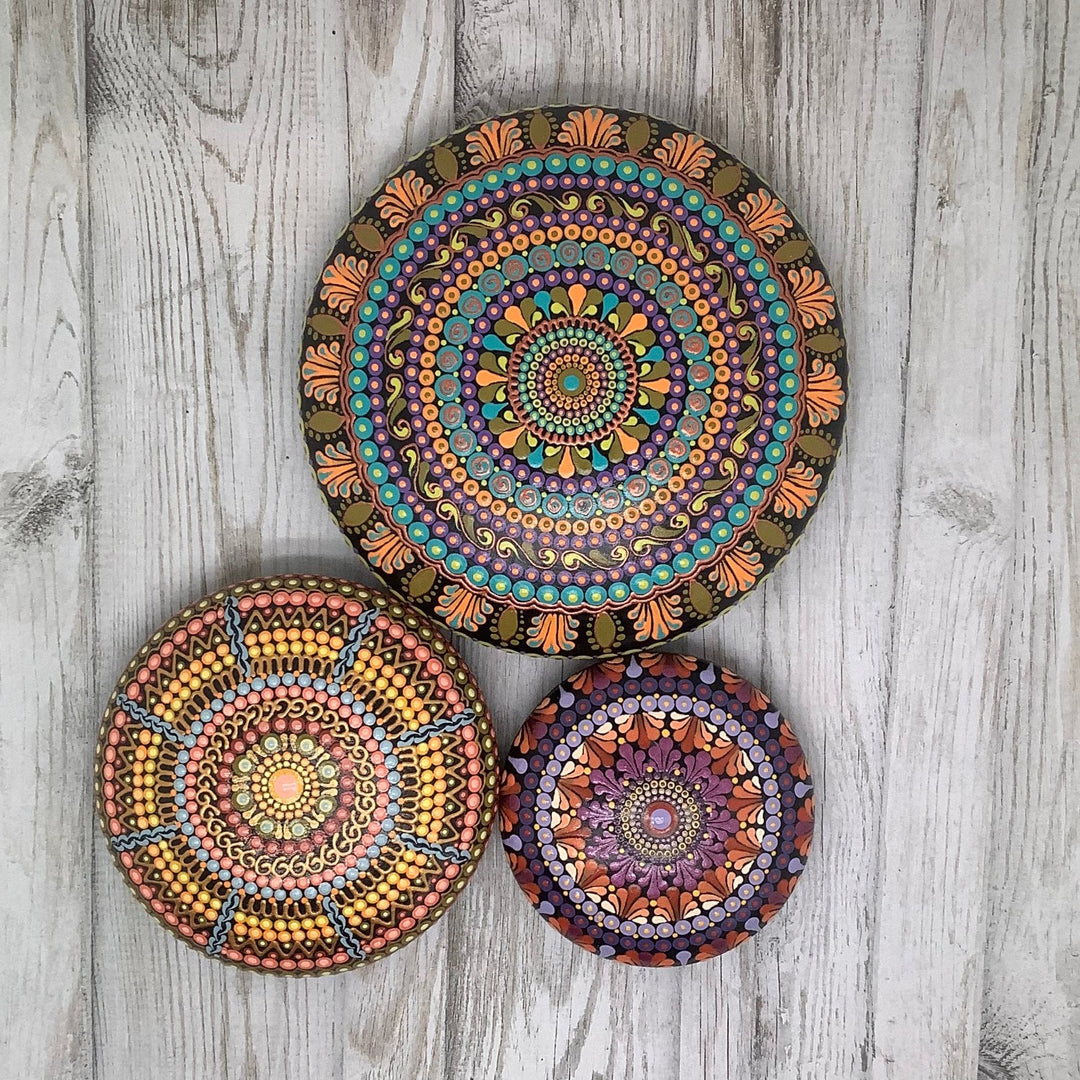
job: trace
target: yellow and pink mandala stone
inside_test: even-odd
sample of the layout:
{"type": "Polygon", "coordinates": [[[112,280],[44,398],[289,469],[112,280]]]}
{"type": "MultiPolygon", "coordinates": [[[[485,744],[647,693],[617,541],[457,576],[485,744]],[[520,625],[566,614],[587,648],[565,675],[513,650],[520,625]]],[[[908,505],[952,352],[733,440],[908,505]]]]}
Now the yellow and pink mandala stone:
{"type": "Polygon", "coordinates": [[[847,351],[835,293],[812,242],[787,205],[747,166],[702,136],[642,114],[585,107],[551,107],[501,116],[452,134],[404,165],[357,212],[324,265],[307,314],[299,376],[301,411],[312,466],[333,514],[357,551],[383,579],[441,623],[491,644],[537,654],[599,656],[648,646],[693,629],[738,601],[790,550],[814,511],[833,468],[843,428],[847,351]]]}
{"type": "Polygon", "coordinates": [[[98,800],[101,822],[119,867],[133,890],[155,917],[189,944],[221,960],[269,971],[300,974],[350,967],[393,952],[416,937],[447,909],[467,880],[489,837],[495,800],[496,752],[483,696],[461,658],[423,615],[383,593],[341,581],[307,578],[252,581],[204,598],[176,616],[144,645],[119,682],[105,713],[98,749],[98,800]]]}

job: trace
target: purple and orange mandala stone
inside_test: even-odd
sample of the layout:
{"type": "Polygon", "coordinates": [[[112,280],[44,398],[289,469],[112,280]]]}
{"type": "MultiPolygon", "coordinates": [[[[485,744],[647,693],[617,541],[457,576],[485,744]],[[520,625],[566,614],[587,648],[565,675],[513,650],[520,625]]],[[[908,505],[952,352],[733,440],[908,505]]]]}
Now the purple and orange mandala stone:
{"type": "Polygon", "coordinates": [[[665,653],[643,653],[595,664],[560,685],[534,711],[517,736],[503,774],[500,808],[502,838],[514,875],[530,901],[553,926],[572,941],[601,956],[640,966],[683,965],[726,952],[759,930],[788,899],[807,858],[813,830],[813,791],[802,749],[785,720],[762,692],[731,672],[695,658],[665,653]]]}
{"type": "Polygon", "coordinates": [[[459,656],[424,616],[381,592],[340,581],[317,578],[278,578],[238,585],[203,599],[174,617],[143,646],[119,682],[105,712],[98,748],[97,782],[100,819],[116,861],[136,896],[165,927],[208,956],[265,971],[303,975],[350,967],[388,955],[415,938],[448,908],[469,877],[490,833],[496,795],[496,755],[487,711],[479,689],[459,656]]]}
{"type": "Polygon", "coordinates": [[[640,113],[560,106],[500,116],[450,135],[404,165],[359,209],[324,264],[306,319],[299,375],[301,413],[312,466],[331,511],[353,546],[383,580],[444,625],[490,644],[545,655],[601,656],[646,647],[700,626],[751,590],[791,547],[816,509],[840,446],[845,404],[846,347],[835,291],[806,232],[783,201],[745,164],[701,136],[640,113]]]}

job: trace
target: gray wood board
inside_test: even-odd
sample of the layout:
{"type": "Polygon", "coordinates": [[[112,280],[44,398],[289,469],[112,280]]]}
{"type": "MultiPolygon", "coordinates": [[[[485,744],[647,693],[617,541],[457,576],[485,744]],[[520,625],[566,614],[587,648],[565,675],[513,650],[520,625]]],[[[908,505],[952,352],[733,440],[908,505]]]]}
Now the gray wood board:
{"type": "MultiPolygon", "coordinates": [[[[1080,1078],[1078,736],[1077,442],[1069,421],[1080,396],[1079,37],[1069,0],[810,2],[523,0],[285,0],[273,5],[11,0],[4,14],[3,321],[6,422],[0,430],[0,546],[5,568],[0,635],[1,1077],[639,1078],[1080,1078]],[[781,569],[734,611],[682,640],[686,650],[725,661],[765,687],[797,726],[818,785],[818,832],[807,874],[784,913],[738,951],[679,972],[631,970],[572,949],[528,909],[494,845],[454,911],[414,946],[370,969],[310,981],[267,978],[207,961],[164,934],[128,896],[92,820],[92,753],[101,707],[119,671],[151,630],[190,599],[233,579],[295,569],[366,578],[324,509],[308,470],[295,410],[295,365],[305,304],[325,253],[352,210],[394,165],[447,129],[507,109],[576,99],[650,111],[703,131],[765,175],[810,228],[842,300],[853,376],[845,450],[819,515],[781,569]]],[[[572,667],[457,642],[486,690],[504,749],[533,703],[572,667]]]]}

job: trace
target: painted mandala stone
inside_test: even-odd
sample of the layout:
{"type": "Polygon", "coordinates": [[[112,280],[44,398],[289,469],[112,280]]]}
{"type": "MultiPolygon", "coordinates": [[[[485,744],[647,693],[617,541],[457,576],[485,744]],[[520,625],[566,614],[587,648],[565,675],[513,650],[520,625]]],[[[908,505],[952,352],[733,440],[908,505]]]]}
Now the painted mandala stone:
{"type": "Polygon", "coordinates": [[[170,621],[143,646],[118,684],[105,712],[98,748],[98,802],[101,822],[118,865],[138,898],[170,930],[211,957],[267,971],[302,974],[349,967],[390,954],[419,935],[453,902],[483,851],[495,812],[496,754],[483,697],[461,659],[425,618],[387,595],[349,583],[319,579],[276,579],[239,585],[198,601],[170,621]]]}
{"type": "Polygon", "coordinates": [[[700,625],[746,594],[791,546],[815,509],[839,448],[845,398],[845,344],[835,295],[812,244],[785,204],[746,166],[698,135],[642,115],[570,106],[506,115],[452,135],[403,166],[357,213],[324,266],[308,313],[300,367],[301,409],[312,465],[333,513],[357,551],[386,582],[449,627],[496,645],[552,655],[606,655],[664,640],[700,625]]]}
{"type": "Polygon", "coordinates": [[[517,736],[503,773],[500,811],[503,842],[513,872],[523,891],[549,923],[572,941],[601,956],[640,966],[679,966],[729,951],[761,928],[789,897],[807,858],[813,830],[813,794],[804,754],[785,720],[762,692],[731,672],[695,658],[665,653],[642,653],[593,665],[560,685],[534,711],[517,736]]]}

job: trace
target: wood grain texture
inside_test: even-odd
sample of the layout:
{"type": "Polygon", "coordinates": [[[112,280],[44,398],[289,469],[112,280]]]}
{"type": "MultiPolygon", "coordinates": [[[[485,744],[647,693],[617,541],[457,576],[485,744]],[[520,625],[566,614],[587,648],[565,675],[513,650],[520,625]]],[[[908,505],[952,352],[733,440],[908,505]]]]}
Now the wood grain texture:
{"type": "Polygon", "coordinates": [[[1077,483],[1080,466],[1073,411],[1080,407],[1080,310],[1080,41],[1065,5],[1034,9],[1030,32],[1030,131],[1020,163],[1025,194],[1023,211],[1013,225],[1019,229],[1022,254],[1016,281],[1020,339],[1015,357],[1017,389],[1011,433],[1016,449],[1011,478],[1015,494],[1002,685],[991,720],[993,764],[986,883],[986,933],[983,949],[980,1075],[987,1080],[1032,1080],[1046,1076],[1080,1078],[1080,950],[1076,890],[1080,875],[1080,823],[1075,795],[1080,772],[1077,750],[1080,669],[1077,483]]]}
{"type": "MultiPolygon", "coordinates": [[[[1018,636],[1016,600],[1028,590],[1029,556],[1023,534],[1025,494],[1016,463],[1046,457],[1049,448],[1017,415],[1022,391],[1033,251],[1027,223],[1035,200],[1032,169],[1044,89],[1036,53],[1042,12],[1012,3],[988,4],[975,19],[969,5],[942,3],[928,11],[921,114],[910,360],[907,376],[901,533],[889,717],[875,977],[875,1074],[884,1077],[973,1075],[978,1068],[988,896],[996,890],[990,872],[996,812],[994,782],[1018,636]]],[[[1019,980],[1012,990],[1026,999],[1041,987],[1019,980]]],[[[1041,682],[1044,670],[1028,675],[1041,682]]]]}
{"type": "MultiPolygon", "coordinates": [[[[1,288],[8,421],[0,435],[0,547],[7,570],[0,630],[0,917],[28,931],[6,936],[0,988],[0,1076],[416,1078],[950,1078],[1080,1080],[1080,866],[1076,801],[1080,723],[1077,449],[1070,411],[1080,404],[1080,147],[1080,30],[1071,0],[794,0],[353,0],[196,4],[185,0],[13,1],[0,48],[8,73],[0,199],[8,277],[1,288]],[[764,687],[795,724],[818,784],[818,834],[807,872],[786,911],[737,952],[680,972],[629,970],[570,947],[529,908],[493,847],[452,913],[414,946],[368,970],[308,981],[267,978],[213,964],[162,933],[128,895],[90,819],[91,755],[101,705],[131,653],[174,609],[229,580],[295,569],[366,578],[323,506],[306,464],[295,404],[295,363],[306,302],[330,242],[382,176],[443,131],[507,109],[576,99],[653,112],[703,131],[759,170],[796,210],[831,270],[842,304],[853,375],[844,453],[822,508],[795,552],[743,604],[678,644],[735,667],[764,687]]],[[[534,702],[576,665],[501,652],[456,638],[486,692],[504,751],[534,702]]]]}
{"type": "Polygon", "coordinates": [[[91,372],[83,351],[86,333],[85,248],[86,179],[84,149],[82,26],[77,2],[34,3],[14,1],[0,12],[0,67],[8,72],[0,91],[0,337],[4,359],[4,395],[0,435],[0,849],[0,1076],[74,1078],[89,1075],[93,1044],[90,1012],[91,914],[87,901],[91,875],[92,731],[82,721],[91,692],[92,650],[84,613],[91,594],[89,530],[90,444],[86,405],[91,372]]]}

